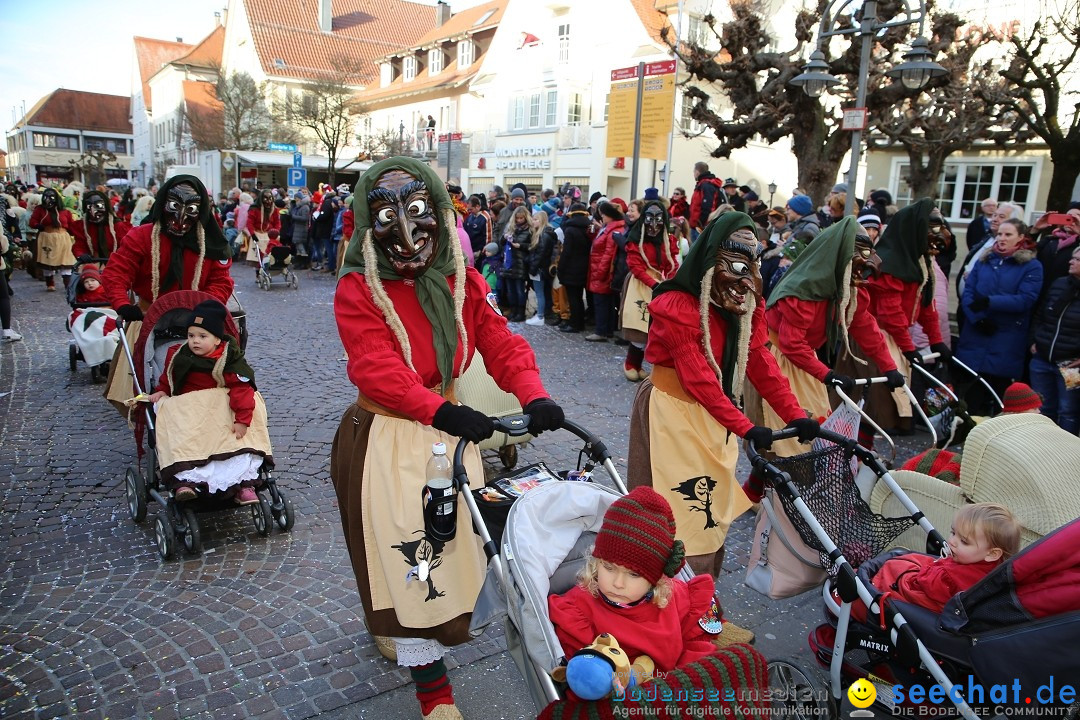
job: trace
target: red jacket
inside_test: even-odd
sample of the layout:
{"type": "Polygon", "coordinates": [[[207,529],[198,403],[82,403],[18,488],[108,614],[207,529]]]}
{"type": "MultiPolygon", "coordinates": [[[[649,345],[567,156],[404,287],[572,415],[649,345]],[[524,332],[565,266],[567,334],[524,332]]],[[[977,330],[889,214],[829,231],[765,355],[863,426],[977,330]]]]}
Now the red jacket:
{"type": "MultiPolygon", "coordinates": [[[[651,364],[674,368],[681,385],[688,395],[705,407],[716,421],[741,437],[753,427],[753,423],[739,410],[725,392],[702,351],[704,338],[700,325],[698,298],[681,291],[667,291],[649,303],[651,322],[644,356],[651,364]]],[[[754,313],[746,371],[747,378],[785,422],[806,417],[787,380],[780,371],[772,354],[766,347],[768,338],[763,305],[759,303],[754,313]]],[[[718,312],[712,311],[709,318],[711,344],[716,362],[722,362],[727,325],[718,312]]],[[[734,368],[724,367],[723,373],[732,373],[734,368]]]]}
{"type": "MultiPolygon", "coordinates": [[[[116,309],[131,303],[127,294],[128,290],[133,290],[140,300],[152,303],[156,298],[152,298],[151,239],[153,224],[144,224],[135,228],[128,233],[102,272],[102,282],[108,292],[110,304],[116,309]]],[[[205,258],[197,289],[207,293],[224,304],[228,303],[233,290],[233,281],[230,274],[231,259],[217,260],[205,258]]],[[[184,251],[184,267],[180,284],[160,291],[190,290],[198,257],[194,251],[184,251]]],[[[160,232],[159,274],[162,279],[166,276],[171,255],[171,239],[167,233],[160,232]]]]}
{"type": "Polygon", "coordinates": [[[725,202],[722,181],[709,173],[700,178],[696,185],[691,198],[689,220],[691,228],[702,230],[707,223],[709,215],[721,202],[725,202]]]}
{"type": "Polygon", "coordinates": [[[713,579],[706,575],[697,575],[688,582],[672,580],[672,595],[667,605],[662,609],[649,600],[627,608],[610,606],[601,597],[594,597],[577,584],[563,595],[551,595],[548,601],[550,618],[567,659],[592,642],[599,634],[607,633],[613,636],[632,663],[640,655],[648,655],[655,663],[657,671],[664,672],[714,653],[716,648],[698,622],[711,606],[714,590],[713,579]]]}
{"type": "Polygon", "coordinates": [[[681,197],[677,200],[672,200],[669,210],[669,214],[674,217],[682,217],[689,220],[691,212],[690,206],[689,205],[684,197],[681,197]]]}
{"type": "Polygon", "coordinates": [[[83,255],[89,255],[93,257],[108,257],[117,250],[121,241],[131,231],[131,226],[122,220],[114,220],[111,235],[108,229],[108,222],[96,226],[84,221],[72,223],[71,231],[74,237],[73,254],[77,258],[83,255]],[[93,248],[88,240],[86,232],[88,228],[94,239],[93,248]],[[103,238],[106,244],[104,255],[98,254],[101,250],[100,244],[103,238]]]}
{"type": "Polygon", "coordinates": [[[610,222],[601,229],[593,240],[590,253],[587,289],[595,294],[609,295],[613,293],[611,286],[613,275],[617,246],[613,236],[613,232],[622,232],[625,228],[625,222],[620,220],[610,222]]]}
{"type": "Polygon", "coordinates": [[[626,259],[629,272],[636,278],[651,288],[663,280],[671,278],[678,268],[678,257],[679,253],[678,238],[673,234],[668,234],[670,259],[651,242],[643,242],[640,246],[636,243],[626,242],[626,259]],[[648,272],[649,268],[660,273],[659,280],[648,272]],[[646,257],[642,258],[642,249],[646,257]]]}
{"type": "MultiPolygon", "coordinates": [[[[428,389],[441,383],[430,324],[420,305],[412,282],[403,280],[383,280],[383,286],[403,325],[411,344],[414,370],[405,363],[401,346],[373,299],[365,278],[359,272],[345,274],[338,283],[334,298],[338,330],[349,359],[347,369],[350,379],[363,395],[376,403],[429,426],[436,411],[445,401],[441,395],[428,389]]],[[[455,374],[460,366],[463,350],[471,361],[474,351],[479,351],[498,386],[514,394],[522,406],[548,395],[543,386],[533,351],[524,338],[509,331],[506,320],[490,306],[487,297],[490,290],[484,278],[474,268],[467,268],[463,314],[469,345],[464,349],[459,341],[454,361],[455,374]]],[[[446,279],[452,289],[453,277],[446,279]]]]}
{"type": "Polygon", "coordinates": [[[247,233],[252,234],[259,232],[264,232],[268,233],[271,229],[280,232],[281,224],[280,215],[277,207],[272,207],[266,212],[267,220],[264,227],[263,218],[263,209],[261,205],[254,204],[249,207],[248,211],[246,229],[247,233]]]}
{"type": "Polygon", "coordinates": [[[916,349],[908,330],[916,321],[920,324],[927,336],[930,345],[943,342],[937,310],[933,302],[925,306],[921,304],[918,283],[905,282],[892,275],[882,274],[872,279],[868,285],[871,302],[871,312],[881,330],[892,336],[901,351],[912,351],[916,349]]]}
{"type": "MultiPolygon", "coordinates": [[[[781,299],[766,312],[769,330],[776,335],[779,350],[798,367],[822,383],[830,369],[817,358],[816,349],[827,343],[828,301],[809,301],[790,296],[781,299]]],[[[857,342],[864,353],[884,372],[897,369],[888,350],[884,338],[874,318],[869,311],[870,301],[867,289],[860,287],[857,292],[856,310],[849,329],[849,336],[857,342]]]]}
{"type": "Polygon", "coordinates": [[[352,237],[354,230],[354,214],[351,208],[347,208],[344,212],[342,218],[342,240],[348,242],[352,237]]]}
{"type": "Polygon", "coordinates": [[[69,233],[74,234],[72,227],[74,223],[71,213],[66,209],[58,209],[59,227],[53,223],[52,216],[43,206],[39,205],[33,210],[29,223],[29,227],[43,231],[47,231],[61,229],[67,230],[69,233]]]}
{"type": "Polygon", "coordinates": [[[909,553],[890,559],[883,564],[873,578],[873,585],[880,591],[893,593],[894,598],[940,613],[949,599],[959,592],[969,589],[996,567],[1002,561],[959,564],[952,558],[938,558],[918,553],[909,553]]]}
{"type": "MultiPolygon", "coordinates": [[[[234,373],[226,372],[224,375],[225,385],[228,389],[230,407],[234,414],[235,422],[250,426],[255,406],[254,394],[255,390],[249,378],[244,378],[234,373]]],[[[169,372],[163,372],[155,391],[162,391],[171,396],[220,387],[211,373],[192,369],[184,379],[183,385],[177,392],[169,383],[169,372]]],[[[177,345],[169,349],[164,366],[170,369],[175,354],[184,345],[177,345]]],[[[211,358],[219,357],[226,347],[224,341],[215,353],[210,354],[211,358]]]]}

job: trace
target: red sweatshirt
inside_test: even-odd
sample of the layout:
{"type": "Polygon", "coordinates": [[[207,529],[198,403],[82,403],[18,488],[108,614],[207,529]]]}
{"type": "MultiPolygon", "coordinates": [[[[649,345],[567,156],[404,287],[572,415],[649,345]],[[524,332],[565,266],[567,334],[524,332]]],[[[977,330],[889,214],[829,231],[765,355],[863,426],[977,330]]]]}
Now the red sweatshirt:
{"type": "Polygon", "coordinates": [[[72,228],[74,224],[73,218],[70,212],[66,209],[58,209],[59,226],[55,225],[52,218],[52,214],[47,211],[43,206],[39,205],[33,210],[29,223],[29,227],[43,231],[52,231],[63,229],[74,235],[72,228]]]}
{"type": "MultiPolygon", "coordinates": [[[[102,281],[114,310],[130,303],[127,293],[130,288],[139,298],[151,304],[155,300],[152,296],[151,243],[152,223],[136,227],[129,232],[109,261],[102,273],[102,281]]],[[[197,289],[207,293],[224,304],[228,303],[233,290],[233,281],[230,274],[231,259],[217,260],[206,258],[203,263],[200,280],[197,289]]],[[[196,252],[184,251],[184,268],[179,286],[161,288],[159,292],[190,289],[198,257],[196,252]]],[[[159,269],[162,283],[166,275],[171,257],[171,239],[167,233],[161,231],[159,269]]]]}
{"type": "Polygon", "coordinates": [[[637,243],[626,242],[626,259],[629,272],[636,278],[651,288],[660,282],[651,276],[648,271],[649,267],[661,273],[661,280],[670,278],[674,275],[678,267],[678,257],[679,253],[678,238],[672,233],[668,237],[671,262],[662,250],[658,251],[656,245],[650,242],[643,242],[640,247],[637,243]],[[642,258],[640,248],[644,249],[645,259],[642,258]]]}
{"type": "MultiPolygon", "coordinates": [[[[766,312],[769,330],[776,333],[779,350],[798,367],[822,383],[830,369],[818,359],[815,351],[827,341],[828,301],[809,301],[789,296],[781,299],[766,312]]],[[[896,369],[882,334],[869,310],[870,300],[867,290],[861,286],[857,292],[857,307],[849,329],[849,334],[866,354],[884,372],[896,369]]]]}
{"type": "Polygon", "coordinates": [[[117,250],[121,241],[131,230],[131,225],[121,220],[114,220],[113,233],[109,233],[109,226],[107,221],[101,225],[85,224],[81,221],[72,223],[71,230],[74,238],[73,253],[76,258],[86,255],[94,257],[108,257],[117,250]],[[104,236],[107,251],[105,255],[99,255],[102,236],[104,236]],[[86,232],[88,228],[94,243],[89,242],[86,232]]]}
{"type": "Polygon", "coordinates": [[[612,635],[632,662],[642,655],[648,655],[655,663],[657,671],[664,672],[714,653],[716,648],[697,621],[710,609],[714,593],[713,579],[706,575],[697,575],[688,582],[672,580],[672,595],[666,607],[662,609],[649,600],[632,607],[613,607],[600,597],[594,597],[577,584],[563,595],[551,595],[548,601],[550,618],[567,659],[592,642],[603,632],[612,635]]]}
{"type": "MultiPolygon", "coordinates": [[[[249,379],[227,371],[224,375],[225,385],[228,390],[230,407],[234,414],[235,422],[250,426],[255,406],[254,389],[249,379]]],[[[168,372],[163,373],[155,390],[162,391],[171,396],[208,389],[218,388],[218,384],[210,372],[195,370],[191,370],[185,378],[182,387],[177,391],[170,386],[168,372]]],[[[176,353],[184,345],[177,345],[169,349],[164,367],[169,368],[176,353]]],[[[224,342],[207,357],[217,360],[226,347],[226,343],[224,342]]]]}
{"type": "MultiPolygon", "coordinates": [[[[652,364],[674,368],[684,390],[708,411],[722,425],[742,438],[754,424],[738,409],[724,392],[703,351],[704,336],[700,326],[698,299],[682,291],[669,291],[654,299],[649,305],[651,323],[644,357],[652,364]]],[[[747,378],[785,422],[806,417],[787,381],[780,371],[772,354],[766,347],[768,338],[763,304],[759,303],[754,313],[746,371],[747,378]]],[[[726,339],[727,324],[716,311],[711,311],[709,321],[712,349],[717,362],[721,363],[726,339]]],[[[734,368],[721,368],[724,373],[734,372],[734,368]]]]}
{"type": "Polygon", "coordinates": [[[280,215],[277,207],[272,207],[265,211],[267,217],[267,221],[264,227],[263,218],[264,211],[261,205],[254,204],[249,207],[248,211],[246,229],[248,233],[264,232],[268,233],[271,229],[280,231],[281,225],[280,215]]]}
{"type": "MultiPolygon", "coordinates": [[[[411,345],[414,371],[405,363],[402,349],[380,310],[375,304],[365,278],[358,272],[346,274],[338,283],[335,298],[335,314],[341,339],[349,358],[347,367],[349,378],[364,396],[376,403],[429,426],[436,411],[445,401],[441,395],[428,389],[441,383],[432,336],[431,325],[420,305],[411,280],[383,280],[383,286],[404,326],[411,345]]],[[[533,351],[525,339],[509,331],[506,320],[488,304],[488,284],[474,268],[467,268],[463,314],[469,345],[465,350],[470,360],[475,351],[480,351],[489,372],[500,387],[514,394],[523,407],[534,399],[548,397],[541,380],[533,351]]],[[[460,366],[463,350],[460,337],[453,365],[455,373],[460,366]]],[[[452,290],[453,276],[446,279],[452,290]]]]}
{"type": "Polygon", "coordinates": [[[908,330],[916,321],[922,326],[930,345],[943,342],[940,327],[938,314],[933,302],[922,306],[919,296],[919,283],[907,283],[892,275],[882,274],[872,279],[868,285],[871,302],[871,311],[880,329],[892,336],[901,351],[912,351],[916,349],[908,330]]]}
{"type": "Polygon", "coordinates": [[[999,565],[1001,561],[964,564],[957,563],[953,558],[938,558],[918,553],[910,553],[887,560],[875,575],[872,581],[874,586],[882,592],[892,592],[895,598],[940,613],[946,604],[954,595],[971,587],[999,565]]]}

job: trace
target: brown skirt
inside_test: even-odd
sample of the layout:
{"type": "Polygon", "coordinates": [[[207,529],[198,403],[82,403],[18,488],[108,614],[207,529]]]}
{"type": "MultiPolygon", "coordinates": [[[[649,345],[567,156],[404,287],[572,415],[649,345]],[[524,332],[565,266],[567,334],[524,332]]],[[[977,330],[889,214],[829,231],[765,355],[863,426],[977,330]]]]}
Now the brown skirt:
{"type": "Polygon", "coordinates": [[[343,531],[362,603],[369,633],[375,636],[434,639],[446,646],[458,645],[469,641],[471,637],[468,631],[472,613],[465,613],[439,625],[423,628],[406,627],[400,624],[393,608],[374,611],[371,595],[362,508],[362,484],[370,430],[375,415],[354,402],[343,416],[332,445],[330,473],[337,496],[343,531]]]}

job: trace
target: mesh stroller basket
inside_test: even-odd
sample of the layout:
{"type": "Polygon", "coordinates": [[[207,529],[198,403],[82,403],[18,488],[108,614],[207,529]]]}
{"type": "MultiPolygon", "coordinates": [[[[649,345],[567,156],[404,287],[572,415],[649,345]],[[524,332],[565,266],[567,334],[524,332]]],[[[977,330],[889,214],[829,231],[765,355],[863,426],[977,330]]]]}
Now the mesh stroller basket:
{"type": "MultiPolygon", "coordinates": [[[[886,549],[891,542],[912,524],[911,517],[888,518],[873,512],[862,498],[855,482],[851,456],[842,446],[827,443],[824,448],[796,456],[775,459],[771,462],[788,474],[800,493],[804,502],[853,567],[857,567],[886,549]]],[[[804,543],[818,551],[820,566],[828,570],[833,565],[827,553],[795,506],[792,498],[783,492],[777,492],[785,511],[804,543]]]]}

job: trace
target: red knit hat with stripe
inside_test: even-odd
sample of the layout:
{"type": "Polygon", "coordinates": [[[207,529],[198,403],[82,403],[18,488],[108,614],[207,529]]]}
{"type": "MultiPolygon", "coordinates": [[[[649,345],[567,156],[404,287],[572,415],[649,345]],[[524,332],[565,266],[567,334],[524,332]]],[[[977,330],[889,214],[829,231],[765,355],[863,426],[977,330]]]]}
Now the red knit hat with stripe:
{"type": "Polygon", "coordinates": [[[1019,382],[1013,382],[1006,390],[1003,396],[1003,413],[1019,413],[1040,409],[1043,403],[1041,398],[1029,385],[1019,382]]]}
{"type": "Polygon", "coordinates": [[[671,507],[665,499],[649,487],[640,486],[616,501],[607,510],[592,553],[598,559],[613,563],[638,573],[652,585],[656,585],[662,576],[673,577],[683,565],[685,552],[682,541],[675,539],[676,526],[671,507]]]}

